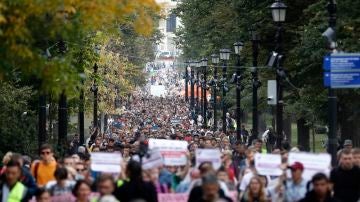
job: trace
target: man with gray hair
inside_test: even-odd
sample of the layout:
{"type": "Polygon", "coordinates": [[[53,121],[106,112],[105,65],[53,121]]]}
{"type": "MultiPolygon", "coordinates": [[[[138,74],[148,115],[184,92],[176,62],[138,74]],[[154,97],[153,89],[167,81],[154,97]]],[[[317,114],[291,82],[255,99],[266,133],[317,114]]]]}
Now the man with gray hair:
{"type": "Polygon", "coordinates": [[[83,146],[79,146],[78,149],[78,153],[85,154],[86,152],[86,148],[83,146]]]}
{"type": "Polygon", "coordinates": [[[191,192],[189,197],[188,202],[221,202],[232,202],[232,199],[226,196],[225,196],[224,192],[220,189],[220,185],[218,180],[215,174],[213,173],[207,173],[209,174],[205,174],[202,178],[202,185],[197,187],[194,187],[191,192]]]}

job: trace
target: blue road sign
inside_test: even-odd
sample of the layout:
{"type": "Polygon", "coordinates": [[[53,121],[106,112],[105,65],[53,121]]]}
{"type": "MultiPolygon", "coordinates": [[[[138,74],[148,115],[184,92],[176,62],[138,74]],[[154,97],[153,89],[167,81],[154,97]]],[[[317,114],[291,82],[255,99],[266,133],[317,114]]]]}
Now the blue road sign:
{"type": "Polygon", "coordinates": [[[323,64],[323,68],[325,71],[338,72],[353,72],[360,71],[360,53],[343,53],[339,54],[332,54],[324,57],[323,64]]]}
{"type": "Polygon", "coordinates": [[[325,87],[338,88],[360,88],[360,72],[325,72],[324,75],[324,83],[325,87]]]}

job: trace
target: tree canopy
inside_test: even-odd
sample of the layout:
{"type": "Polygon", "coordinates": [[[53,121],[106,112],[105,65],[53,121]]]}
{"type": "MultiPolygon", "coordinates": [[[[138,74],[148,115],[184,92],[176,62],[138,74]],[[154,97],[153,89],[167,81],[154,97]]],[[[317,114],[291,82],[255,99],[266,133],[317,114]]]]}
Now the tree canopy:
{"type": "MultiPolygon", "coordinates": [[[[283,25],[285,30],[283,47],[286,58],[284,65],[288,78],[284,83],[285,91],[285,106],[286,112],[290,117],[305,118],[308,124],[327,124],[327,91],[323,84],[322,58],[328,53],[326,41],[321,35],[328,26],[328,14],[326,9],[327,1],[323,0],[319,1],[311,0],[309,1],[284,1],[288,7],[286,21],[283,25]]],[[[242,52],[247,67],[251,67],[252,48],[249,39],[249,28],[256,28],[261,38],[260,45],[259,66],[264,66],[270,51],[274,50],[276,26],[272,21],[271,13],[269,7],[272,2],[265,0],[242,0],[238,1],[228,0],[183,0],[176,12],[182,18],[183,26],[177,33],[178,41],[183,49],[185,59],[194,59],[209,56],[213,53],[218,53],[220,48],[232,48],[233,43],[240,40],[245,42],[245,46],[242,52]]],[[[338,44],[337,51],[352,52],[359,52],[360,46],[359,41],[360,37],[359,26],[360,18],[359,14],[360,2],[346,0],[338,2],[337,40],[338,44]]],[[[355,144],[360,144],[360,128],[353,124],[360,119],[358,98],[360,94],[358,89],[354,90],[336,90],[339,98],[339,124],[342,137],[356,139],[355,144]]],[[[259,69],[260,79],[264,84],[269,79],[275,79],[275,69],[259,69]]],[[[244,107],[247,108],[251,106],[249,95],[252,91],[243,90],[244,107]]],[[[260,87],[260,99],[265,100],[266,86],[260,87]]],[[[246,84],[250,82],[249,71],[246,71],[247,78],[242,81],[246,84]]],[[[266,105],[262,105],[262,111],[266,111],[266,105]]]]}

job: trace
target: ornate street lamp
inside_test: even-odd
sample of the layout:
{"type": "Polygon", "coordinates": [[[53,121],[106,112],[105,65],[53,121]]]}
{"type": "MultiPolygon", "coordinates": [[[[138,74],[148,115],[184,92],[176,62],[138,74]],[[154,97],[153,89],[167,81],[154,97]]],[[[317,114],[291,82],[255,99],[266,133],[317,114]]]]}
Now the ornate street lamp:
{"type": "Polygon", "coordinates": [[[230,58],[230,53],[232,52],[228,49],[221,49],[220,52],[220,60],[224,61],[223,62],[223,69],[222,67],[223,73],[223,77],[222,79],[223,87],[222,91],[223,90],[222,102],[223,114],[222,121],[223,125],[222,130],[225,134],[226,132],[227,125],[226,122],[226,118],[227,108],[225,105],[225,104],[224,100],[226,96],[227,86],[226,87],[227,83],[226,84],[227,74],[226,72],[227,68],[227,62],[230,58]]]}
{"type": "Polygon", "coordinates": [[[241,96],[241,92],[242,88],[241,83],[241,51],[243,48],[244,44],[241,42],[237,42],[233,44],[237,60],[236,63],[236,75],[235,79],[236,85],[236,125],[237,125],[236,129],[237,139],[238,141],[241,140],[241,96]]]}
{"type": "Polygon", "coordinates": [[[252,57],[253,61],[252,59],[253,68],[251,72],[252,78],[252,91],[253,89],[252,96],[252,117],[253,121],[252,134],[250,134],[254,137],[258,137],[258,103],[257,92],[258,88],[262,85],[258,78],[258,69],[257,71],[258,61],[257,61],[259,50],[258,45],[260,40],[257,32],[254,27],[250,29],[250,34],[252,45],[252,52],[253,50],[252,57]]]}
{"type": "Polygon", "coordinates": [[[213,100],[213,111],[214,109],[213,116],[213,131],[216,131],[217,129],[217,99],[217,81],[218,78],[217,73],[217,66],[219,63],[219,55],[217,54],[213,54],[211,55],[212,61],[212,63],[214,67],[214,72],[212,85],[213,89],[212,88],[213,100]]]}
{"type": "Polygon", "coordinates": [[[270,7],[270,9],[272,13],[273,22],[276,23],[277,27],[276,37],[275,38],[276,42],[276,46],[275,51],[278,55],[278,57],[276,61],[277,64],[276,69],[276,73],[277,89],[278,95],[276,115],[276,128],[277,138],[276,145],[280,148],[282,143],[283,129],[283,91],[281,81],[282,81],[282,77],[279,73],[283,69],[282,66],[283,58],[284,58],[282,54],[282,38],[283,30],[282,23],[285,22],[286,16],[286,12],[287,6],[280,0],[276,0],[270,7]]]}
{"type": "Polygon", "coordinates": [[[279,23],[285,22],[286,15],[286,11],[287,7],[281,0],[276,0],[270,7],[272,13],[272,17],[274,22],[279,23]]]}
{"type": "Polygon", "coordinates": [[[201,65],[203,69],[203,77],[202,90],[203,110],[202,109],[203,114],[204,124],[204,128],[208,127],[207,126],[207,91],[207,70],[208,60],[207,58],[203,58],[201,61],[201,65]]]}

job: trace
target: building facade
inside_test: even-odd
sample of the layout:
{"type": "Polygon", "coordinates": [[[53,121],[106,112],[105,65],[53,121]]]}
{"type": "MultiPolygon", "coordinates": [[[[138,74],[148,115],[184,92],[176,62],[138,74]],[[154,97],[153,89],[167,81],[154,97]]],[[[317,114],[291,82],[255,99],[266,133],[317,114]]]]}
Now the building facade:
{"type": "Polygon", "coordinates": [[[157,47],[157,51],[158,55],[165,52],[169,52],[173,55],[177,55],[178,53],[175,42],[175,30],[181,26],[181,22],[180,20],[172,11],[177,5],[180,1],[178,0],[156,0],[156,1],[162,8],[161,14],[162,18],[159,22],[159,26],[158,28],[164,37],[163,38],[161,42],[157,47]]]}

